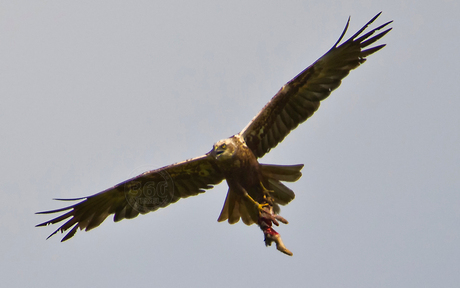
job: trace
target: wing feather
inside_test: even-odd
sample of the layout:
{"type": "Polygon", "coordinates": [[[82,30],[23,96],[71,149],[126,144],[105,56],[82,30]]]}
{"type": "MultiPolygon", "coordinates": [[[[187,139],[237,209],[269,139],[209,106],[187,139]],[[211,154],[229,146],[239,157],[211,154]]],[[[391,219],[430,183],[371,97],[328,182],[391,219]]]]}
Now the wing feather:
{"type": "Polygon", "coordinates": [[[84,200],[76,204],[59,209],[41,212],[36,214],[49,214],[61,212],[66,212],[55,218],[37,225],[38,226],[46,226],[68,220],[51,234],[48,238],[60,231],[64,232],[70,230],[61,241],[64,241],[73,237],[78,229],[88,231],[99,226],[109,215],[114,214],[114,221],[117,222],[123,219],[132,219],[140,214],[144,214],[167,206],[178,201],[179,199],[200,194],[221,182],[224,178],[222,174],[207,155],[198,157],[155,170],[149,171],[121,183],[111,188],[91,196],[73,199],[56,199],[65,201],[72,200],[84,200]]]}
{"type": "Polygon", "coordinates": [[[348,75],[350,71],[366,61],[366,57],[383,48],[385,44],[365,49],[386,35],[392,28],[387,29],[375,35],[374,34],[392,22],[392,20],[362,35],[360,34],[382,13],[380,12],[350,38],[339,46],[348,28],[350,19],[348,19],[346,26],[338,40],[331,49],[314,63],[299,74],[285,85],[281,89],[240,133],[248,146],[257,157],[262,157],[281,142],[287,135],[301,123],[308,119],[320,107],[320,102],[329,96],[333,90],[339,87],[342,79],[348,75]]]}

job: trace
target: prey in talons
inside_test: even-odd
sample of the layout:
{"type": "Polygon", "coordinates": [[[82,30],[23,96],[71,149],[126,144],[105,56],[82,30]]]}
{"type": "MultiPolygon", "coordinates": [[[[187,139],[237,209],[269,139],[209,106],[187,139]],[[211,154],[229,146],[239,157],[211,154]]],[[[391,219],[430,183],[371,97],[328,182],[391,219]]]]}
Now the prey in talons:
{"type": "Polygon", "coordinates": [[[273,209],[269,204],[261,211],[257,225],[258,224],[264,234],[264,240],[266,246],[271,246],[272,243],[275,242],[277,250],[278,250],[290,256],[294,255],[290,250],[286,248],[283,242],[279,233],[272,228],[272,224],[279,226],[279,221],[284,224],[288,224],[287,220],[279,215],[273,214],[273,209]]]}

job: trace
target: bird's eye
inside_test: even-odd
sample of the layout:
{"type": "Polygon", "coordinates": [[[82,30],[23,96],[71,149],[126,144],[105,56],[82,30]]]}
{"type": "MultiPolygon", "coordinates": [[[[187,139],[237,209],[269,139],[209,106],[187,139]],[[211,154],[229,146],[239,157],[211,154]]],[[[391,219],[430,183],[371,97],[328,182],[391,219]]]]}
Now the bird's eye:
{"type": "Polygon", "coordinates": [[[226,144],[222,144],[220,147],[223,149],[226,149],[227,147],[227,145],[226,144]]]}

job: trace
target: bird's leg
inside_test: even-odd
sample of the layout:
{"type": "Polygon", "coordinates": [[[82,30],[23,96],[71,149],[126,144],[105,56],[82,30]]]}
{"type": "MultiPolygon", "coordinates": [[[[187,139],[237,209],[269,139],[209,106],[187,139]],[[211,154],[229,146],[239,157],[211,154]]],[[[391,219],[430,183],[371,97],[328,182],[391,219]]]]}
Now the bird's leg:
{"type": "Polygon", "coordinates": [[[278,250],[290,256],[294,255],[290,250],[285,247],[280,235],[272,228],[272,224],[279,226],[279,221],[285,224],[288,224],[288,221],[282,217],[273,213],[273,198],[269,195],[270,190],[266,189],[261,181],[260,183],[264,192],[264,203],[260,203],[254,200],[247,192],[243,187],[241,187],[245,197],[256,206],[259,212],[258,224],[264,234],[264,240],[266,246],[270,246],[275,241],[277,250],[278,250]]]}
{"type": "Polygon", "coordinates": [[[241,189],[244,193],[244,196],[251,202],[256,206],[259,212],[259,218],[263,218],[268,219],[274,224],[277,226],[279,226],[278,220],[284,224],[288,224],[288,221],[286,219],[279,215],[274,214],[273,211],[274,200],[269,193],[274,191],[266,189],[262,182],[260,182],[261,188],[262,186],[264,196],[263,201],[265,202],[261,203],[260,203],[254,200],[247,192],[242,186],[241,189]]]}
{"type": "MultiPolygon", "coordinates": [[[[242,186],[241,189],[243,192],[245,197],[256,206],[259,212],[259,217],[261,214],[264,210],[264,208],[269,208],[269,211],[270,210],[274,203],[273,197],[269,194],[274,192],[273,190],[269,190],[265,187],[261,181],[260,180],[260,185],[262,189],[263,197],[263,201],[264,202],[260,203],[252,198],[242,186]]],[[[286,220],[280,216],[276,215],[273,216],[278,216],[280,221],[287,224],[286,220]]],[[[273,220],[277,223],[274,225],[279,226],[279,225],[274,218],[273,220]]]]}
{"type": "Polygon", "coordinates": [[[264,207],[270,206],[269,205],[268,203],[262,203],[262,204],[256,201],[249,195],[245,189],[241,189],[244,191],[244,196],[257,207],[257,208],[259,212],[259,216],[263,210],[264,212],[264,207]]]}
{"type": "Polygon", "coordinates": [[[261,215],[266,215],[265,217],[270,220],[277,226],[279,226],[278,220],[285,224],[288,224],[288,221],[282,217],[278,215],[276,215],[270,212],[267,213],[267,211],[273,211],[273,207],[274,201],[272,197],[271,197],[269,193],[271,190],[266,189],[262,183],[263,182],[259,182],[264,190],[264,198],[263,203],[260,203],[253,199],[247,192],[244,188],[242,188],[245,197],[256,206],[259,212],[259,218],[263,216],[261,215]]]}
{"type": "MultiPolygon", "coordinates": [[[[262,208],[264,208],[268,207],[270,218],[271,218],[273,223],[277,226],[279,226],[279,223],[275,220],[278,220],[285,224],[288,224],[288,221],[279,215],[275,215],[272,208],[274,204],[274,200],[270,193],[274,193],[274,191],[272,190],[267,189],[262,182],[261,180],[259,185],[263,188],[262,189],[264,196],[264,202],[266,202],[261,205],[265,206],[262,208]]],[[[268,211],[264,211],[266,215],[268,211]]]]}
{"type": "Polygon", "coordinates": [[[270,193],[272,193],[275,191],[267,189],[262,182],[263,181],[260,181],[260,185],[262,189],[264,199],[271,207],[274,203],[274,200],[270,193]]]}
{"type": "Polygon", "coordinates": [[[273,212],[274,198],[270,195],[275,191],[267,189],[261,181],[260,183],[264,196],[264,204],[263,209],[259,211],[259,217],[258,224],[264,234],[264,240],[266,246],[270,246],[275,241],[277,250],[278,250],[290,256],[294,255],[290,250],[285,247],[283,242],[279,233],[272,228],[272,224],[279,226],[278,220],[284,224],[288,224],[288,221],[279,215],[275,215],[273,212]]]}

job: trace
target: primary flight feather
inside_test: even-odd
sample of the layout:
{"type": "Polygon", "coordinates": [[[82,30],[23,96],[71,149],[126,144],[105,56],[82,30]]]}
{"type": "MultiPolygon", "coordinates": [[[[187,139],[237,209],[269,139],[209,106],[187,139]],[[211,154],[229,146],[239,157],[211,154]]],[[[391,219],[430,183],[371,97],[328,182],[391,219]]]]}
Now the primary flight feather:
{"type": "Polygon", "coordinates": [[[157,210],[186,197],[197,195],[226,179],[229,189],[218,221],[227,221],[231,224],[238,222],[240,218],[247,225],[257,223],[264,233],[266,246],[275,241],[278,250],[289,255],[293,254],[284,245],[278,233],[272,228],[272,224],[278,225],[278,221],[288,223],[279,214],[279,205],[286,205],[295,198],[294,192],[281,182],[293,182],[300,178],[303,165],[282,165],[260,164],[257,159],[262,157],[284,139],[290,132],[307,119],[319,108],[320,102],[329,96],[333,90],[340,86],[342,79],[348,75],[350,71],[366,61],[366,57],[383,48],[385,44],[370,46],[389,32],[393,28],[385,28],[391,21],[362,34],[379,16],[380,12],[350,38],[339,45],[347,30],[350,18],[340,38],[328,52],[282,87],[279,91],[241,132],[227,139],[221,140],[214,144],[211,151],[201,156],[144,173],[94,195],[75,199],[57,199],[62,201],[84,200],[80,202],[60,209],[36,213],[45,214],[64,212],[60,216],[37,225],[44,226],[65,221],[50,237],[59,231],[64,232],[70,230],[61,241],[64,241],[74,236],[78,229],[88,231],[100,225],[109,215],[113,214],[115,222],[157,210]]]}

